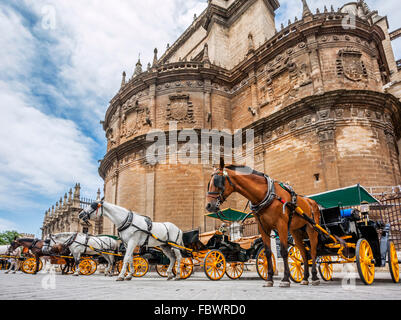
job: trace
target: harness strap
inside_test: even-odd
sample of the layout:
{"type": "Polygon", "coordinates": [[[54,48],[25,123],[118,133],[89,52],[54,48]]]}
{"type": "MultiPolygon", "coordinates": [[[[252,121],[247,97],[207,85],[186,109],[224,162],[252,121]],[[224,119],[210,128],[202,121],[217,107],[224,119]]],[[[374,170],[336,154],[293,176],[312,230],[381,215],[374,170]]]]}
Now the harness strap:
{"type": "Polygon", "coordinates": [[[83,254],[85,255],[87,251],[88,245],[89,236],[90,235],[86,234],[85,245],[85,250],[83,254]]]}
{"type": "Polygon", "coordinates": [[[268,189],[265,197],[262,202],[256,205],[250,203],[250,208],[255,215],[256,215],[262,210],[267,207],[271,205],[274,200],[277,199],[277,194],[276,196],[275,191],[274,180],[269,177],[270,176],[264,175],[265,178],[267,183],[268,189]]]}
{"type": "Polygon", "coordinates": [[[126,218],[120,227],[117,229],[119,233],[127,229],[132,225],[133,217],[133,212],[131,211],[129,211],[127,216],[126,218]]]}
{"type": "Polygon", "coordinates": [[[37,244],[39,240],[38,239],[34,239],[32,242],[31,247],[30,245],[29,250],[31,250],[36,247],[36,243],[37,244]]]}

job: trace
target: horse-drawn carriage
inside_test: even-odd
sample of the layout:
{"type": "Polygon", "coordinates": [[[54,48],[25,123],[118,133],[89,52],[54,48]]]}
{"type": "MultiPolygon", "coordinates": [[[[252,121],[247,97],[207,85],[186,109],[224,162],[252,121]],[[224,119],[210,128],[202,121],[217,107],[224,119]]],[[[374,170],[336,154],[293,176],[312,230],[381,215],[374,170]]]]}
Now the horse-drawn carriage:
{"type": "MultiPolygon", "coordinates": [[[[314,200],[322,207],[321,212],[320,224],[326,231],[319,234],[317,250],[320,277],[326,281],[330,281],[333,276],[333,265],[338,264],[356,263],[359,275],[364,284],[370,285],[374,282],[375,267],[385,267],[387,262],[393,283],[399,283],[399,267],[397,253],[394,244],[390,239],[390,225],[379,221],[373,221],[369,219],[369,204],[379,202],[360,185],[350,187],[331,191],[311,196],[309,197],[314,200]]],[[[294,245],[289,250],[289,261],[291,273],[291,279],[295,282],[301,282],[303,278],[303,262],[300,252],[294,245]]],[[[308,259],[310,259],[310,243],[306,236],[304,241],[307,251],[308,259]]]]}
{"type": "MultiPolygon", "coordinates": [[[[261,237],[253,237],[249,239],[242,239],[243,247],[238,243],[230,241],[229,236],[225,234],[227,230],[220,228],[205,239],[201,239],[202,237],[198,229],[186,232],[184,232],[183,237],[184,247],[180,248],[183,256],[180,267],[180,273],[181,279],[185,279],[191,276],[195,267],[202,267],[209,280],[220,280],[225,274],[231,279],[236,279],[240,278],[244,270],[244,265],[254,259],[260,278],[266,278],[267,274],[267,262],[264,253],[264,247],[261,237]]],[[[140,252],[140,256],[150,263],[156,265],[157,272],[162,276],[167,276],[166,271],[170,260],[157,248],[149,248],[144,251],[140,252]]],[[[218,218],[224,217],[224,222],[237,222],[243,220],[248,214],[232,209],[226,209],[221,212],[219,217],[212,214],[208,215],[213,218],[218,218]]],[[[177,264],[172,272],[177,273],[177,264]]]]}

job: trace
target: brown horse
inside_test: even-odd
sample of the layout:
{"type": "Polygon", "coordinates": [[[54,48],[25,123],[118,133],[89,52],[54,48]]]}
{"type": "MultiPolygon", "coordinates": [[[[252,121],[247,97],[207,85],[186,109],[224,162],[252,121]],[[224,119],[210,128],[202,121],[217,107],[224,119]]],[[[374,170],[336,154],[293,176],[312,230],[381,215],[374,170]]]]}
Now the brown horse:
{"type": "MultiPolygon", "coordinates": [[[[206,209],[210,212],[219,213],[221,204],[235,191],[250,201],[252,210],[258,221],[258,228],[263,240],[265,247],[265,251],[268,263],[268,277],[265,287],[273,287],[273,272],[271,244],[271,239],[270,237],[272,230],[277,230],[279,237],[281,246],[280,248],[284,263],[284,276],[279,287],[290,287],[289,279],[290,273],[288,262],[288,230],[294,238],[296,247],[300,250],[304,263],[304,279],[301,284],[308,285],[309,271],[309,267],[306,250],[303,241],[303,236],[304,232],[300,229],[306,226],[306,231],[310,240],[312,264],[312,284],[317,286],[320,282],[317,276],[316,261],[317,252],[318,234],[309,223],[298,214],[293,212],[295,207],[291,206],[292,196],[289,192],[267,176],[248,167],[231,165],[226,167],[222,158],[219,168],[215,170],[209,183],[207,198],[208,203],[206,209]]],[[[319,223],[320,215],[319,207],[315,201],[301,196],[296,196],[296,205],[301,208],[307,216],[317,223],[319,223]]]]}
{"type": "Polygon", "coordinates": [[[17,238],[11,243],[9,251],[10,250],[14,250],[19,247],[21,246],[28,249],[29,250],[34,254],[36,261],[36,269],[34,273],[35,274],[39,271],[39,267],[40,263],[39,261],[40,257],[45,256],[45,255],[42,251],[43,246],[45,245],[45,241],[37,239],[27,238],[17,238]]]}

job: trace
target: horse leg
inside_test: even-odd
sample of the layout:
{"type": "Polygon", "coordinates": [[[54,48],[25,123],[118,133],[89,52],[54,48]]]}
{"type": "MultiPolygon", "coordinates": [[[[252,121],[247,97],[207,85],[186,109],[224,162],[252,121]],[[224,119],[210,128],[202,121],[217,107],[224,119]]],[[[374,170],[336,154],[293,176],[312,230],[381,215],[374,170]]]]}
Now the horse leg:
{"type": "Polygon", "coordinates": [[[177,274],[175,280],[180,280],[181,278],[181,264],[182,256],[180,250],[173,248],[172,250],[175,255],[177,263],[177,274]]]}
{"type": "Polygon", "coordinates": [[[114,257],[112,256],[107,256],[105,257],[108,264],[107,268],[105,272],[105,276],[111,276],[109,277],[113,276],[112,269],[113,269],[114,261],[114,257]]]}
{"type": "Polygon", "coordinates": [[[284,276],[282,280],[281,279],[280,287],[290,287],[290,280],[289,282],[290,273],[288,263],[288,228],[285,224],[284,226],[285,221],[277,228],[278,234],[279,234],[281,255],[283,259],[284,265],[284,276]]]}
{"type": "MultiPolygon", "coordinates": [[[[169,258],[170,262],[167,272],[168,276],[167,280],[170,280],[174,278],[172,271],[175,264],[176,260],[175,256],[171,250],[171,248],[163,245],[164,246],[160,246],[160,247],[165,255],[169,258]]],[[[178,270],[177,272],[179,272],[178,270]]]]}
{"type": "MultiPolygon", "coordinates": [[[[11,271],[12,266],[12,262],[10,259],[10,265],[6,272],[5,273],[5,274],[9,274],[10,270],[11,271]]],[[[7,265],[7,261],[6,264],[4,265],[7,265]]]]}
{"type": "Polygon", "coordinates": [[[307,232],[310,240],[311,248],[312,268],[312,285],[319,285],[320,283],[319,279],[317,275],[317,269],[316,264],[317,254],[318,234],[309,224],[307,227],[307,232]]]}
{"type": "Polygon", "coordinates": [[[76,269],[73,275],[75,276],[79,276],[79,272],[80,272],[79,268],[80,260],[81,253],[80,252],[77,252],[73,253],[74,260],[76,268],[76,269]]]}
{"type": "Polygon", "coordinates": [[[36,262],[36,266],[34,274],[37,274],[39,270],[40,259],[38,255],[35,255],[36,262]]]}
{"type": "Polygon", "coordinates": [[[130,239],[127,246],[125,255],[123,261],[123,265],[120,273],[116,281],[124,281],[125,274],[127,270],[127,266],[129,262],[130,263],[131,269],[131,274],[130,272],[131,278],[127,277],[126,280],[132,280],[133,265],[132,261],[133,259],[133,252],[135,248],[136,244],[134,239],[130,239]]]}
{"type": "Polygon", "coordinates": [[[264,245],[265,251],[265,255],[267,260],[268,268],[268,273],[267,277],[266,282],[263,287],[273,287],[274,281],[273,282],[274,270],[272,260],[271,240],[270,236],[271,232],[271,230],[267,230],[265,231],[269,234],[265,234],[265,232],[260,232],[262,236],[262,238],[264,245]]]}
{"type": "Polygon", "coordinates": [[[309,263],[306,251],[306,249],[303,242],[303,234],[302,230],[293,230],[291,233],[295,242],[296,247],[300,250],[302,257],[304,265],[304,278],[301,283],[301,285],[309,285],[309,280],[308,282],[309,276],[309,263]]]}

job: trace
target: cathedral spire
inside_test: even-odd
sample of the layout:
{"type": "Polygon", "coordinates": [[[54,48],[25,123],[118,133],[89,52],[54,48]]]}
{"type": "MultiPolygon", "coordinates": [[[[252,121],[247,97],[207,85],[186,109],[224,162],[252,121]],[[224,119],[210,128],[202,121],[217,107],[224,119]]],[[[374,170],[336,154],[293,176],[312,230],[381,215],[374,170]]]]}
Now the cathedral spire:
{"type": "Polygon", "coordinates": [[[155,47],[154,52],[153,65],[151,66],[156,67],[157,67],[158,63],[158,56],[157,58],[158,53],[158,49],[156,48],[155,47]]]}
{"type": "Polygon", "coordinates": [[[205,43],[204,48],[202,62],[209,64],[210,64],[209,56],[208,51],[208,45],[209,44],[205,43]]]}
{"type": "Polygon", "coordinates": [[[139,54],[138,62],[137,62],[134,74],[134,76],[136,76],[142,73],[142,65],[140,60],[140,56],[139,54]]]}
{"type": "Polygon", "coordinates": [[[302,17],[304,18],[308,16],[311,16],[312,14],[306,1],[307,0],[302,0],[303,6],[303,12],[302,17]]]}
{"type": "Polygon", "coordinates": [[[126,83],[126,73],[125,70],[122,74],[122,78],[121,87],[123,87],[126,83]]]}

